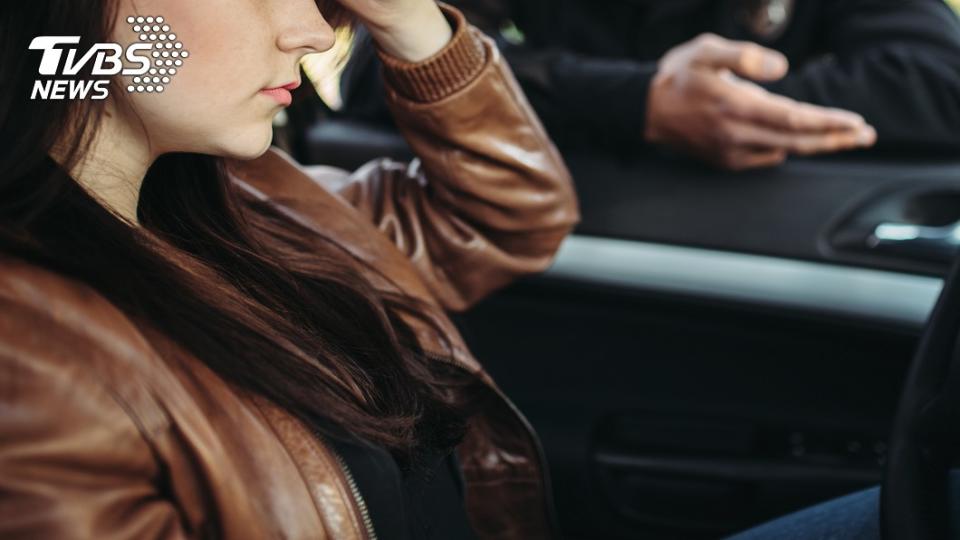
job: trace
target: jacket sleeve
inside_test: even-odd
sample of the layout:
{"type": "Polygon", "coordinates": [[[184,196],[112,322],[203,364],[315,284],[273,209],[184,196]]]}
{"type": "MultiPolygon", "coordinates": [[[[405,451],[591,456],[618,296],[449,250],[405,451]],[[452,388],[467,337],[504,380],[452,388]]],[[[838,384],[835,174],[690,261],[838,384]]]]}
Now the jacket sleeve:
{"type": "Polygon", "coordinates": [[[63,365],[90,344],[65,332],[63,336],[38,335],[37,328],[50,328],[49,317],[10,304],[0,297],[0,538],[119,539],[172,539],[185,537],[176,507],[160,495],[152,479],[157,477],[153,458],[139,430],[118,401],[78,362],[73,362],[74,369],[66,369],[63,365]]]}
{"type": "Polygon", "coordinates": [[[465,309],[487,294],[519,276],[547,269],[561,242],[579,220],[579,211],[572,180],[564,163],[492,40],[468,23],[457,9],[443,3],[439,4],[453,27],[454,37],[441,51],[420,63],[405,63],[376,49],[383,64],[386,101],[402,133],[417,157],[410,164],[384,159],[376,160],[354,172],[337,191],[406,253],[442,305],[451,311],[465,309]]]}
{"type": "Polygon", "coordinates": [[[878,129],[878,145],[960,150],[960,44],[960,20],[942,0],[844,0],[822,2],[819,20],[827,54],[802,66],[783,80],[768,86],[771,90],[802,101],[854,110],[862,115],[878,129]]]}

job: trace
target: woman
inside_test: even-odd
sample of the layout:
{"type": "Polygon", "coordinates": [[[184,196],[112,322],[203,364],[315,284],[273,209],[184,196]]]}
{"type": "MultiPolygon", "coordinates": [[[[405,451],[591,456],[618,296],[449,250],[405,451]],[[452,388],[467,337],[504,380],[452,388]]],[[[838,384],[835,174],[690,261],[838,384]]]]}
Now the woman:
{"type": "Polygon", "coordinates": [[[0,11],[0,415],[0,537],[27,538],[540,538],[552,535],[544,464],[531,428],[471,356],[444,310],[462,310],[516,277],[544,269],[579,216],[569,174],[490,39],[467,24],[457,9],[428,0],[37,0],[4,4],[0,11]],[[385,65],[388,101],[418,159],[408,164],[377,159],[353,173],[324,168],[312,176],[271,144],[271,119],[288,101],[302,55],[332,48],[336,29],[355,20],[367,25],[385,65]],[[64,71],[96,43],[118,43],[124,50],[135,41],[188,52],[174,68],[159,56],[146,77],[167,77],[151,91],[128,75],[103,76],[89,61],[75,76],[64,71]],[[37,74],[45,50],[29,50],[38,36],[80,36],[76,54],[57,52],[57,78],[110,82],[107,99],[43,99],[34,87],[52,77],[37,74]]]}

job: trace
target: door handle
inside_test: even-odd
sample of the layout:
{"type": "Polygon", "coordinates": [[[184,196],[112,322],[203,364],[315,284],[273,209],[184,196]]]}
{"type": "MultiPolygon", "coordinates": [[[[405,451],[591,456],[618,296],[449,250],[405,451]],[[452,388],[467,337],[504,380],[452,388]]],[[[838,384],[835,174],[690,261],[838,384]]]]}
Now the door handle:
{"type": "Polygon", "coordinates": [[[951,224],[940,226],[927,226],[904,223],[887,222],[877,225],[872,234],[867,239],[868,247],[878,251],[893,251],[921,256],[932,256],[946,260],[951,260],[956,254],[957,250],[960,246],[960,221],[951,224]]]}

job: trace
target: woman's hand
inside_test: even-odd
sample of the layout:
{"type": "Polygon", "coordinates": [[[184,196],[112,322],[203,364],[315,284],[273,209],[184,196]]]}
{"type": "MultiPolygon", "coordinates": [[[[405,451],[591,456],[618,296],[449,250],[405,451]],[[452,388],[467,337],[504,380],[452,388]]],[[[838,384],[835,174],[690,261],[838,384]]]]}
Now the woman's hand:
{"type": "Polygon", "coordinates": [[[390,55],[409,62],[418,62],[428,58],[443,48],[452,37],[452,30],[445,17],[434,0],[337,0],[345,7],[354,13],[367,27],[381,48],[390,55]]]}

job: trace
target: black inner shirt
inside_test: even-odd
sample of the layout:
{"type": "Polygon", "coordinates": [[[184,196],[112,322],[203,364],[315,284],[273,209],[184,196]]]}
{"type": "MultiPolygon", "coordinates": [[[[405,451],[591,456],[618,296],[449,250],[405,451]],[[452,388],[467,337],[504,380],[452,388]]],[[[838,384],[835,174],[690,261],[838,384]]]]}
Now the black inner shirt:
{"type": "MultiPolygon", "coordinates": [[[[464,503],[464,481],[455,452],[426,447],[418,452],[415,464],[402,467],[387,449],[353,439],[349,442],[327,437],[323,441],[337,452],[346,464],[366,505],[378,540],[424,540],[428,539],[465,540],[478,538],[470,526],[464,503]]],[[[339,433],[343,431],[330,427],[339,433]]]]}

